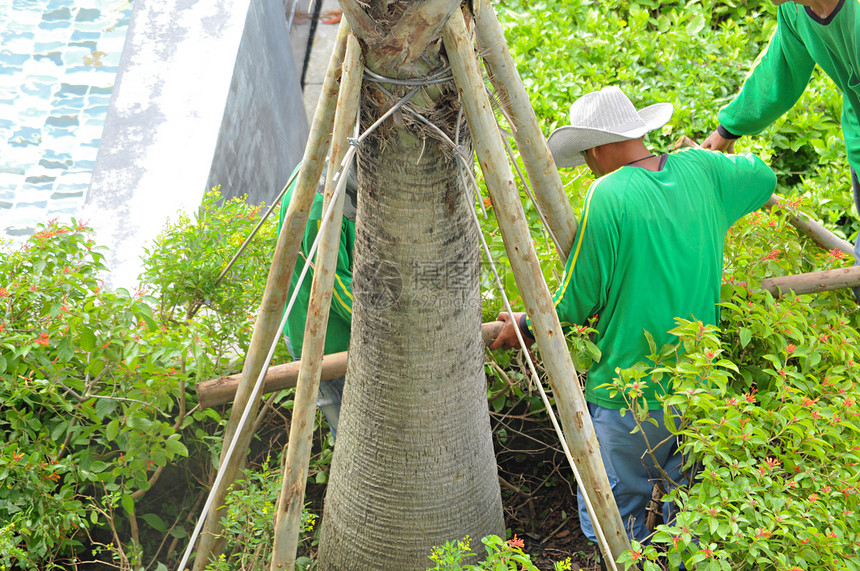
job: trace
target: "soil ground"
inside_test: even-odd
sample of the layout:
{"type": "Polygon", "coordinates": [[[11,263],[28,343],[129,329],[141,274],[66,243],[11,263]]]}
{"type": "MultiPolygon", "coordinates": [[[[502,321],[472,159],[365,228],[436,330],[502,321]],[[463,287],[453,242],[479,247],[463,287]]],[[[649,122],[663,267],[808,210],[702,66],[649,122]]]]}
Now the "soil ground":
{"type": "Polygon", "coordinates": [[[531,556],[532,562],[541,570],[554,570],[554,563],[570,557],[573,570],[599,571],[595,547],[581,532],[578,518],[575,479],[548,421],[534,416],[522,407],[516,406],[514,410],[491,414],[493,426],[506,523],[506,527],[524,541],[523,551],[531,556]]]}

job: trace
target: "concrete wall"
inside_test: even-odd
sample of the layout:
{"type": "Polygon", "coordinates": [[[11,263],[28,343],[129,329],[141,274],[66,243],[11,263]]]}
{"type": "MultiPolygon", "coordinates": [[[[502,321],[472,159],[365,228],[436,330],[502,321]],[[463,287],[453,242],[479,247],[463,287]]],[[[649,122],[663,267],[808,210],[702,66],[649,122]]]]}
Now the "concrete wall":
{"type": "Polygon", "coordinates": [[[207,187],[220,182],[228,195],[246,193],[261,201],[276,194],[301,156],[307,134],[307,122],[289,43],[282,0],[136,0],[112,99],[82,216],[95,228],[97,241],[111,248],[107,258],[113,287],[134,287],[140,268],[144,244],[155,238],[168,218],[195,212],[207,187]]]}
{"type": "Polygon", "coordinates": [[[249,9],[244,33],[241,42],[207,186],[221,185],[221,192],[229,197],[247,194],[251,203],[270,202],[280,191],[303,154],[308,135],[308,123],[298,79],[300,70],[296,70],[287,31],[283,0],[253,0],[249,9]]]}

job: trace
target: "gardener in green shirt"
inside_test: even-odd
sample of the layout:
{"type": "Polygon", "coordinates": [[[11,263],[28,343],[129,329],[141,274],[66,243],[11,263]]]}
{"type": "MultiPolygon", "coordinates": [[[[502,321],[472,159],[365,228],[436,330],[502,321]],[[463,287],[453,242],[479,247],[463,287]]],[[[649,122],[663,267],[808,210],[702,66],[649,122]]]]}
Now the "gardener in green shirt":
{"type": "MultiPolygon", "coordinates": [[[[860,184],[857,173],[860,168],[860,15],[860,4],[852,0],[806,0],[794,2],[775,0],[778,7],[778,25],[769,45],[759,57],[736,98],[718,114],[719,126],[703,143],[704,148],[732,152],[735,140],[741,136],[757,134],[790,109],[804,92],[816,63],[830,77],[843,94],[842,125],[851,172],[853,191],[856,206],[860,212],[860,184]]],[[[860,235],[855,245],[855,265],[860,265],[860,235]]],[[[854,288],[855,297],[860,303],[860,288],[854,288]]]]}
{"type": "MultiPolygon", "coordinates": [[[[645,455],[646,446],[641,434],[630,434],[635,425],[631,414],[621,416],[620,409],[629,407],[621,394],[612,395],[606,385],[616,378],[616,370],[629,368],[651,353],[644,331],[651,333],[658,347],[674,341],[668,331],[675,326],[674,317],[695,318],[707,324],[718,324],[724,241],[728,228],[739,218],[764,204],[775,188],[775,175],[759,158],[748,154],[733,156],[694,148],[670,155],[653,155],[644,145],[642,136],[668,122],[673,110],[671,104],[661,103],[637,110],[618,87],[608,87],[575,100],[570,111],[571,125],[559,128],[550,136],[548,143],[558,167],[573,167],[584,163],[598,176],[586,195],[580,224],[554,302],[561,323],[584,325],[597,314],[595,342],[603,357],[588,370],[585,395],[616,503],[632,538],[643,542],[649,535],[644,519],[657,471],[645,455]]],[[[650,443],[666,442],[654,452],[660,464],[675,482],[680,481],[681,459],[675,441],[664,426],[659,387],[646,378],[644,390],[650,414],[659,424],[643,423],[650,443]]],[[[497,318],[507,323],[491,348],[516,346],[515,322],[527,339],[533,339],[525,314],[518,314],[512,322],[505,312],[497,318]]],[[[591,541],[597,540],[581,495],[579,511],[582,530],[591,541]]]]}
{"type": "MultiPolygon", "coordinates": [[[[352,293],[351,289],[353,249],[355,239],[356,183],[354,169],[349,172],[345,190],[344,211],[331,307],[327,325],[324,352],[330,354],[348,350],[350,338],[352,310],[352,293]]],[[[305,324],[314,270],[312,261],[306,276],[300,287],[296,300],[285,325],[284,332],[290,352],[295,360],[301,357],[305,324]]],[[[314,197],[296,265],[290,285],[288,300],[292,297],[295,287],[320,227],[323,211],[325,176],[324,172],[314,197]]],[[[327,381],[321,381],[317,403],[330,427],[333,437],[336,433],[345,379],[341,377],[327,381]]],[[[279,234],[295,187],[295,182],[283,198],[278,229],[279,234]]]]}

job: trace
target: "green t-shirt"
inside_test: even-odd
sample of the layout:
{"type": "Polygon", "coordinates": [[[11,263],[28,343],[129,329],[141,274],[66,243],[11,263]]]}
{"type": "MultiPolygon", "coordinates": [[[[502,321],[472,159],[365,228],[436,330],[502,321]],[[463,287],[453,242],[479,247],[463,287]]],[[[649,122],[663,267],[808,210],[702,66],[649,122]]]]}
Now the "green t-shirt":
{"type": "Polygon", "coordinates": [[[860,170],[860,73],[860,5],[856,0],[842,1],[827,19],[821,20],[808,8],[791,2],[781,5],[778,10],[778,25],[769,44],[756,61],[738,96],[720,112],[718,118],[722,126],[733,135],[751,135],[759,133],[793,106],[804,92],[817,63],[843,93],[842,125],[849,163],[856,170],[860,170]]]}
{"type": "MultiPolygon", "coordinates": [[[[695,318],[707,324],[718,324],[724,241],[727,230],[737,219],[763,205],[771,195],[777,181],[773,172],[762,160],[750,154],[730,155],[704,150],[691,149],[667,156],[661,170],[655,172],[629,165],[595,181],[587,193],[577,234],[559,289],[554,298],[559,320],[573,324],[585,324],[592,315],[599,315],[595,342],[603,356],[588,372],[585,400],[609,409],[626,408],[623,395],[610,396],[610,389],[597,387],[613,380],[616,368],[626,369],[651,354],[643,330],[652,334],[658,347],[674,341],[668,331],[675,327],[674,317],[695,318]]],[[[660,408],[654,384],[644,390],[650,409],[660,408]]]]}
{"type": "MultiPolygon", "coordinates": [[[[352,312],[352,256],[355,239],[355,222],[343,217],[334,286],[326,333],[324,353],[330,354],[348,350],[350,337],[352,312]]],[[[310,266],[297,296],[296,301],[284,328],[284,333],[289,338],[293,353],[298,359],[301,354],[306,319],[313,277],[313,267],[310,266]]],[[[287,304],[291,297],[313,243],[318,233],[323,213],[324,196],[317,192],[314,198],[291,282],[287,304]]],[[[283,198],[278,227],[279,234],[295,187],[295,182],[283,198]]]]}

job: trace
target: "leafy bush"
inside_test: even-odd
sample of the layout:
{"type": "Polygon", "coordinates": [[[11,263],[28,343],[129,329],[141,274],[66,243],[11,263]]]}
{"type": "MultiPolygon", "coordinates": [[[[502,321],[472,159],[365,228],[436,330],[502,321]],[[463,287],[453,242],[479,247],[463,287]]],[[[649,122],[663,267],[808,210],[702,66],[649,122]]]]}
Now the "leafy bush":
{"type": "MultiPolygon", "coordinates": [[[[507,571],[511,570],[532,571],[538,571],[537,567],[532,564],[530,556],[522,551],[525,542],[516,536],[506,541],[495,535],[491,535],[481,539],[487,552],[487,559],[477,564],[468,564],[463,562],[468,558],[477,556],[471,549],[471,540],[467,535],[463,540],[446,542],[444,546],[434,547],[429,557],[436,564],[427,571],[507,571]]],[[[554,571],[569,571],[572,567],[572,561],[568,558],[554,564],[554,571]]]]}
{"type": "MultiPolygon", "coordinates": [[[[650,361],[620,375],[615,388],[635,398],[635,382],[649,373],[655,382],[672,383],[676,392],[663,403],[695,477],[690,486],[679,487],[666,496],[682,508],[676,522],[659,527],[650,547],[635,546],[622,560],[645,562],[645,569],[658,569],[656,561],[663,561],[675,569],[682,560],[689,569],[859,569],[856,546],[860,538],[857,466],[860,462],[860,431],[857,426],[860,379],[856,363],[860,360],[856,305],[848,291],[776,298],[756,285],[769,275],[827,268],[844,263],[839,252],[804,257],[793,231],[785,227],[786,212],[755,213],[737,224],[729,242],[721,330],[681,319],[675,331],[679,345],[653,349],[650,361]]],[[[645,422],[648,414],[629,397],[630,407],[645,422]]]]}
{"type": "MultiPolygon", "coordinates": [[[[260,218],[260,209],[235,199],[222,204],[219,193],[208,192],[196,218],[182,217],[170,224],[150,248],[140,288],[133,291],[107,289],[100,279],[104,272],[103,255],[84,224],[62,225],[54,221],[43,226],[22,248],[0,255],[0,400],[0,485],[0,564],[25,569],[49,569],[94,560],[124,568],[175,562],[177,545],[197,519],[192,506],[201,482],[206,484],[219,456],[221,415],[215,410],[196,410],[193,383],[240,370],[247,347],[256,307],[264,285],[265,273],[274,245],[274,224],[270,220],[218,288],[212,283],[260,218]]],[[[275,358],[289,361],[285,348],[275,358]]]]}

